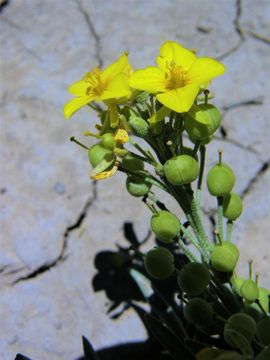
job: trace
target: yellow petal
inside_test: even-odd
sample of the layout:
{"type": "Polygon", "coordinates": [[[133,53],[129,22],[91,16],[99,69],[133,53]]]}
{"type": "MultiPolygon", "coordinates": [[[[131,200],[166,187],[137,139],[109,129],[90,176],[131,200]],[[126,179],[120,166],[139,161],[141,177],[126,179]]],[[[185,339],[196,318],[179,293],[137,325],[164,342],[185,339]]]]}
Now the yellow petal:
{"type": "Polygon", "coordinates": [[[118,129],[114,137],[114,138],[117,142],[121,144],[125,144],[129,139],[127,131],[123,129],[118,129]]]}
{"type": "Polygon", "coordinates": [[[86,97],[78,97],[71,100],[64,106],[64,114],[65,118],[69,118],[78,110],[85,105],[94,100],[96,99],[92,97],[87,96],[89,97],[84,96],[86,97]]]}
{"type": "Polygon", "coordinates": [[[124,52],[117,60],[102,71],[101,76],[101,80],[104,81],[109,81],[118,75],[127,70],[128,60],[128,56],[127,52],[124,52]]]}
{"type": "Polygon", "coordinates": [[[108,83],[106,88],[102,93],[102,94],[99,98],[99,100],[103,101],[103,100],[119,98],[123,97],[127,97],[130,95],[131,91],[129,87],[127,75],[123,74],[119,74],[113,79],[108,83]]]}
{"type": "Polygon", "coordinates": [[[130,82],[129,83],[131,87],[139,90],[143,90],[152,93],[162,92],[166,91],[165,83],[165,79],[164,75],[161,70],[156,67],[150,66],[144,69],[135,71],[131,76],[130,78],[130,82]]]}
{"type": "Polygon", "coordinates": [[[98,180],[102,180],[112,177],[116,172],[119,166],[119,162],[116,162],[112,169],[108,171],[101,172],[101,173],[91,176],[90,175],[91,179],[98,180]]]}
{"type": "Polygon", "coordinates": [[[166,64],[166,62],[173,62],[177,65],[181,66],[185,69],[189,69],[196,59],[196,57],[193,52],[183,47],[179,44],[177,42],[171,41],[167,41],[161,46],[160,51],[160,55],[157,59],[157,62],[161,69],[163,69],[166,64]]]}
{"type": "Polygon", "coordinates": [[[162,94],[158,94],[157,97],[158,101],[168,108],[174,111],[179,113],[186,112],[190,109],[198,93],[199,89],[200,88],[196,85],[188,85],[181,88],[175,89],[162,94]]]}
{"type": "Polygon", "coordinates": [[[207,82],[213,78],[222,75],[225,71],[225,66],[212,58],[203,57],[198,59],[197,59],[188,72],[188,80],[187,78],[188,83],[195,83],[199,85],[207,82]]]}
{"type": "Polygon", "coordinates": [[[82,96],[86,95],[87,88],[89,87],[89,83],[88,85],[84,80],[80,80],[70,85],[68,89],[71,94],[75,96],[82,96]]]}

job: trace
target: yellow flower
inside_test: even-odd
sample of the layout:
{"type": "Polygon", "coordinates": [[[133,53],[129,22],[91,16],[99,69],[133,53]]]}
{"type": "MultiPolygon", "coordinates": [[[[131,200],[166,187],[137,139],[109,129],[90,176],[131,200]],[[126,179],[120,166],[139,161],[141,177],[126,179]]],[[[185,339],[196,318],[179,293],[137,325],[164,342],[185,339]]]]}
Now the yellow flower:
{"type": "Polygon", "coordinates": [[[64,107],[64,114],[67,119],[78,110],[85,105],[93,101],[99,102],[113,99],[117,99],[130,96],[131,92],[129,85],[129,75],[131,67],[128,62],[128,58],[127,53],[123,53],[118,60],[113,63],[103,70],[101,70],[97,67],[90,72],[86,73],[83,79],[72,84],[69,88],[69,92],[76,97],[68,102],[64,107]]]}
{"type": "Polygon", "coordinates": [[[131,76],[130,81],[130,86],[136,89],[145,91],[156,94],[158,101],[168,108],[179,113],[186,112],[190,109],[199,91],[201,86],[205,85],[213,78],[222,75],[225,70],[224,65],[211,58],[205,57],[197,58],[193,52],[172,41],[168,41],[163,44],[160,49],[160,54],[157,58],[157,63],[158,67],[150,66],[144,69],[135,71],[131,76]]]}

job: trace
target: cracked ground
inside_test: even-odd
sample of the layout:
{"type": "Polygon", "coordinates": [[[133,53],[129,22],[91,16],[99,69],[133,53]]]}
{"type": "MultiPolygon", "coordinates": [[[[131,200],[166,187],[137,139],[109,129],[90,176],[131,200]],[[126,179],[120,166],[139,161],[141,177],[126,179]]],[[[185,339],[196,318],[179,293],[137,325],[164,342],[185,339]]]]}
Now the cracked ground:
{"type": "MultiPolygon", "coordinates": [[[[82,134],[85,129],[93,129],[95,113],[83,108],[70,122],[63,119],[62,106],[70,98],[66,87],[95,66],[105,66],[116,59],[123,51],[129,50],[131,63],[138,68],[154,63],[160,44],[169,39],[175,40],[187,47],[198,49],[198,55],[215,57],[226,65],[227,73],[213,82],[212,90],[217,94],[214,103],[222,110],[223,122],[207,156],[207,168],[215,163],[218,149],[223,148],[225,161],[233,167],[237,176],[236,191],[243,196],[245,209],[234,230],[234,238],[241,250],[239,274],[247,276],[247,261],[253,257],[255,271],[261,274],[261,284],[270,288],[269,262],[270,202],[270,130],[268,97],[269,91],[270,7],[269,0],[205,0],[144,1],[140,0],[69,0],[63,1],[43,0],[0,0],[0,25],[1,87],[0,91],[1,121],[0,161],[2,170],[0,180],[0,331],[0,359],[11,360],[19,351],[37,360],[58,359],[73,360],[81,354],[80,336],[85,334],[97,348],[123,341],[140,340],[145,337],[144,330],[136,316],[129,310],[117,321],[110,320],[106,314],[106,299],[102,293],[93,294],[91,280],[95,272],[93,261],[97,252],[106,249],[113,249],[116,243],[123,243],[123,222],[132,221],[138,234],[143,237],[147,234],[150,214],[139,201],[128,196],[123,189],[125,179],[120,173],[110,180],[96,184],[90,181],[87,154],[68,140],[73,135],[82,140],[82,134]]],[[[203,208],[206,224],[210,234],[215,226],[215,201],[206,194],[203,198],[203,208]]]]}

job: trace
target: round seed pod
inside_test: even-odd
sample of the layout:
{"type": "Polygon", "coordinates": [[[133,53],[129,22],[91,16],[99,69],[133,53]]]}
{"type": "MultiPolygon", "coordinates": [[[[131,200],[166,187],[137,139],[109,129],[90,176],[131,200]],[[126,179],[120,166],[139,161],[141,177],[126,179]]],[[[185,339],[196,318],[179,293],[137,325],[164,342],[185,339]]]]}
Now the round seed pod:
{"type": "Polygon", "coordinates": [[[132,195],[136,197],[138,197],[146,195],[149,191],[151,187],[151,183],[150,183],[146,181],[142,178],[136,176],[130,175],[132,176],[128,176],[126,180],[126,187],[128,192],[132,195]]]}
{"type": "Polygon", "coordinates": [[[252,306],[247,306],[244,311],[255,320],[256,324],[262,317],[262,312],[261,312],[256,308],[252,306]]]}
{"type": "Polygon", "coordinates": [[[265,317],[258,322],[256,331],[256,335],[260,342],[264,344],[265,345],[270,345],[270,319],[269,317],[265,317]]]}
{"type": "Polygon", "coordinates": [[[255,358],[255,360],[269,360],[270,358],[270,346],[267,347],[260,352],[255,358]]]}
{"type": "Polygon", "coordinates": [[[258,299],[259,295],[259,290],[258,286],[254,280],[248,279],[249,280],[245,280],[241,286],[240,291],[240,295],[246,300],[251,303],[256,301],[258,299]]]}
{"type": "Polygon", "coordinates": [[[208,270],[206,266],[200,263],[192,262],[183,266],[183,267],[178,274],[177,278],[177,282],[180,288],[189,295],[195,296],[200,294],[204,292],[210,280],[210,275],[208,270]]]}
{"type": "Polygon", "coordinates": [[[166,178],[171,184],[176,185],[181,185],[188,184],[195,180],[198,176],[199,172],[199,167],[197,161],[192,157],[188,155],[178,155],[166,161],[163,167],[164,173],[166,178]]]}
{"type": "Polygon", "coordinates": [[[270,291],[268,289],[261,287],[259,289],[259,301],[261,305],[266,313],[270,312],[270,305],[269,301],[270,291]]]}
{"type": "MultiPolygon", "coordinates": [[[[206,137],[200,140],[199,140],[201,145],[208,145],[206,144],[210,143],[213,138],[212,134],[211,136],[206,137]]],[[[198,140],[191,137],[189,137],[190,141],[195,144],[198,140]]]]}
{"type": "Polygon", "coordinates": [[[101,136],[101,140],[100,145],[107,149],[113,150],[116,144],[116,140],[114,138],[113,134],[109,133],[106,133],[101,136]]]}
{"type": "Polygon", "coordinates": [[[121,166],[121,167],[127,170],[134,171],[143,170],[144,168],[144,162],[141,160],[133,156],[129,153],[122,159],[121,166]]]}
{"type": "Polygon", "coordinates": [[[167,249],[163,247],[156,247],[148,252],[145,257],[144,259],[144,263],[146,270],[150,276],[151,276],[156,279],[165,279],[172,275],[175,269],[174,264],[174,257],[172,253],[167,249]]]}
{"type": "Polygon", "coordinates": [[[256,323],[252,317],[244,313],[236,313],[232,315],[231,315],[229,319],[227,321],[225,325],[223,335],[224,335],[224,339],[227,343],[229,345],[233,348],[237,348],[238,346],[233,336],[231,336],[232,332],[230,331],[234,331],[240,334],[249,342],[250,342],[255,334],[256,330],[256,323]]]}
{"type": "Polygon", "coordinates": [[[211,324],[213,319],[213,309],[211,305],[204,300],[200,298],[192,298],[186,305],[184,309],[184,316],[187,321],[195,325],[200,326],[207,326],[211,324]]]}
{"type": "Polygon", "coordinates": [[[153,231],[158,239],[166,243],[170,243],[173,242],[174,238],[179,234],[180,230],[180,222],[178,218],[173,214],[171,212],[164,210],[162,210],[156,214],[153,214],[150,223],[152,231],[153,231]]]}
{"type": "Polygon", "coordinates": [[[208,104],[202,104],[198,106],[198,111],[196,111],[194,115],[190,116],[190,113],[186,114],[184,121],[184,126],[190,138],[197,140],[202,141],[212,135],[217,129],[220,125],[221,121],[221,114],[215,106],[208,104]]]}
{"type": "Polygon", "coordinates": [[[93,167],[95,167],[103,160],[107,158],[109,160],[116,156],[114,154],[110,149],[104,147],[99,144],[94,144],[88,151],[88,155],[89,161],[93,167]]]}
{"type": "Polygon", "coordinates": [[[234,269],[237,263],[239,256],[239,251],[237,247],[233,243],[226,241],[221,244],[218,244],[213,247],[211,255],[211,264],[213,267],[215,269],[222,272],[232,272],[234,269]]]}
{"type": "Polygon", "coordinates": [[[136,136],[141,137],[143,138],[147,136],[149,131],[149,126],[147,122],[143,119],[134,115],[132,116],[130,116],[129,121],[130,122],[128,122],[132,131],[136,136]]]}
{"type": "Polygon", "coordinates": [[[239,195],[233,192],[230,193],[230,194],[224,197],[223,206],[223,214],[225,218],[232,221],[236,220],[241,214],[243,210],[243,203],[239,195]]]}
{"type": "Polygon", "coordinates": [[[228,165],[224,164],[217,164],[210,169],[207,176],[207,187],[210,194],[214,196],[224,196],[228,195],[231,191],[233,187],[235,182],[235,178],[234,174],[232,170],[228,165]]]}

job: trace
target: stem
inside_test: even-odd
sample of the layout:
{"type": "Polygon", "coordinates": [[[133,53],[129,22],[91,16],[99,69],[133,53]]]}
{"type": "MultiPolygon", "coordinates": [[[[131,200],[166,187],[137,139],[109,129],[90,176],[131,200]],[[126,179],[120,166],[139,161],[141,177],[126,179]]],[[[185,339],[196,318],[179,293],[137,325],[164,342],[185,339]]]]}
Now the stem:
{"type": "Polygon", "coordinates": [[[223,198],[221,197],[217,197],[218,205],[218,233],[221,240],[223,243],[224,238],[223,237],[223,198]]]}
{"type": "Polygon", "coordinates": [[[74,142],[78,145],[87,150],[89,150],[89,147],[88,147],[82,143],[77,140],[76,139],[73,135],[70,139],[71,142],[74,142]]]}
{"type": "Polygon", "coordinates": [[[226,234],[226,241],[232,241],[232,236],[233,224],[234,223],[230,220],[227,221],[226,234]]]}
{"type": "Polygon", "coordinates": [[[178,240],[177,244],[178,244],[181,249],[182,249],[184,253],[191,262],[198,262],[198,259],[196,257],[184,243],[182,240],[178,240]]]}
{"type": "Polygon", "coordinates": [[[201,191],[203,177],[205,164],[206,152],[206,147],[203,145],[201,145],[200,148],[200,163],[199,176],[198,180],[197,189],[200,189],[201,191]]]}
{"type": "Polygon", "coordinates": [[[198,150],[199,150],[200,145],[200,141],[196,141],[196,142],[193,149],[192,156],[193,157],[195,158],[196,155],[198,150]]]}
{"type": "Polygon", "coordinates": [[[199,250],[205,260],[207,260],[208,259],[208,255],[203,248],[200,247],[196,238],[193,237],[189,230],[187,230],[181,223],[180,225],[181,231],[182,231],[184,235],[194,246],[195,247],[199,250]]]}

